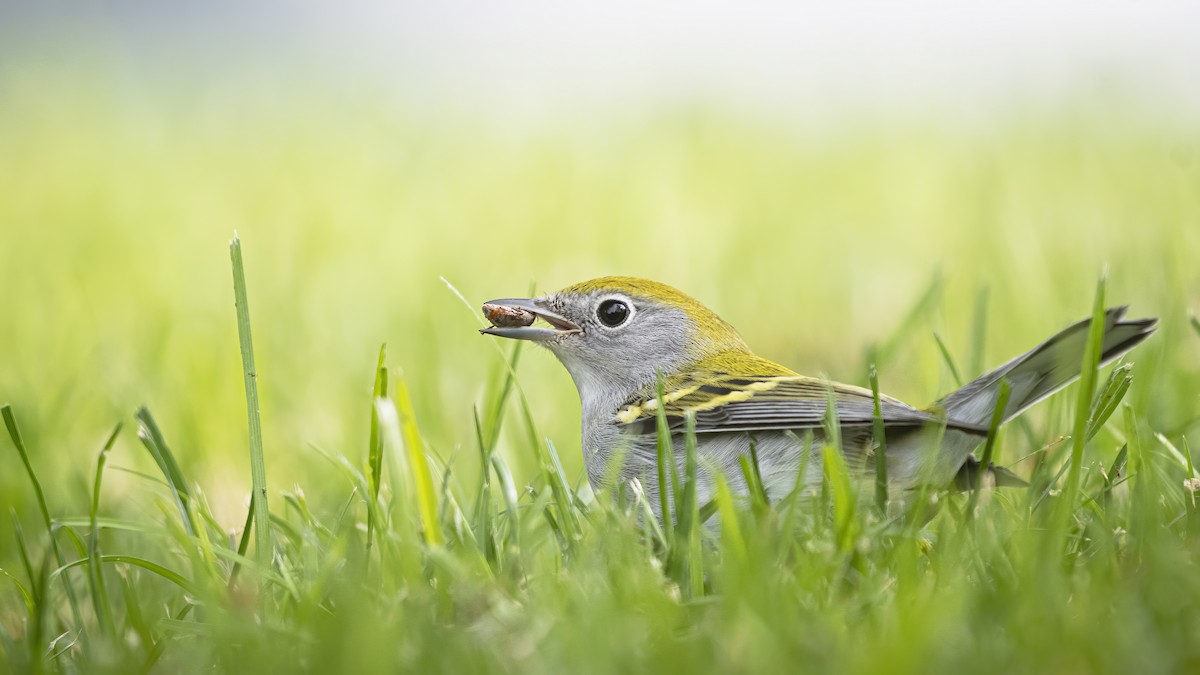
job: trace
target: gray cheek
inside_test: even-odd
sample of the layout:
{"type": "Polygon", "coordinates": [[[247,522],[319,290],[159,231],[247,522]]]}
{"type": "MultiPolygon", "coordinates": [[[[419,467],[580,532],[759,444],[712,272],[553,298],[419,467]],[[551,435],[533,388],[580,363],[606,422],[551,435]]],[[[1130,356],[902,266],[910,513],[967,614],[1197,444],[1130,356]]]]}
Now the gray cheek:
{"type": "MultiPolygon", "coordinates": [[[[684,364],[687,348],[688,320],[680,314],[675,316],[660,311],[639,314],[628,327],[614,329],[606,328],[593,322],[586,325],[584,335],[577,340],[568,339],[557,345],[548,345],[573,374],[578,385],[601,388],[603,392],[591,392],[584,398],[618,399],[618,403],[647,386],[652,386],[660,370],[668,374],[679,370],[684,364]]],[[[608,413],[615,413],[615,408],[608,413]]]]}
{"type": "Polygon", "coordinates": [[[606,351],[622,363],[641,386],[653,382],[659,369],[665,373],[676,372],[683,364],[687,350],[687,336],[690,331],[690,322],[682,313],[662,310],[647,310],[640,313],[626,330],[617,330],[606,336],[603,346],[606,351]]]}

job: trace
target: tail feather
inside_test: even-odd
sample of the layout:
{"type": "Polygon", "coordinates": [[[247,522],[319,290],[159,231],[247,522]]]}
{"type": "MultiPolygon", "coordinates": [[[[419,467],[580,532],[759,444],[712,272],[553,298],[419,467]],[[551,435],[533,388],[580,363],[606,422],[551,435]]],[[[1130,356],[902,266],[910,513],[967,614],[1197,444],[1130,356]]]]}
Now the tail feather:
{"type": "MultiPolygon", "coordinates": [[[[1002,378],[1008,381],[1012,390],[1003,415],[1006,422],[1033,405],[1070,384],[1079,377],[1091,320],[1086,319],[1068,327],[1027,353],[1017,357],[950,394],[936,403],[951,420],[978,425],[986,425],[993,414],[1002,378]]],[[[1107,309],[1100,361],[1102,366],[1115,360],[1148,337],[1156,328],[1157,318],[1123,320],[1126,307],[1107,309]]]]}

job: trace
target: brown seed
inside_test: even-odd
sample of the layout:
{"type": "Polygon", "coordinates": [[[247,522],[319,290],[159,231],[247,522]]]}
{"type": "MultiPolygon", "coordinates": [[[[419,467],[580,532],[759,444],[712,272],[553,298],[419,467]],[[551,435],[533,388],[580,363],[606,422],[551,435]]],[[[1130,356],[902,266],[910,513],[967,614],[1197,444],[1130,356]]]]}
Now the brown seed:
{"type": "Polygon", "coordinates": [[[531,325],[535,319],[535,315],[531,312],[519,308],[493,304],[484,304],[482,308],[485,318],[495,327],[522,327],[531,325]]]}

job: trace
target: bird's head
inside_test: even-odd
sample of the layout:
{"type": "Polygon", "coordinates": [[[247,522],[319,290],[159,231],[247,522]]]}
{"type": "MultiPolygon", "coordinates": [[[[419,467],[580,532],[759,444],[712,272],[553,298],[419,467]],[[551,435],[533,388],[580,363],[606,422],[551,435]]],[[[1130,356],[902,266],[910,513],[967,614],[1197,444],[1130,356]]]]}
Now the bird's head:
{"type": "Polygon", "coordinates": [[[493,300],[484,309],[495,325],[480,332],[501,337],[530,340],[552,351],[571,374],[583,400],[621,397],[654,383],[658,373],[670,376],[722,355],[749,354],[748,347],[734,328],[693,298],[663,283],[630,277],[605,277],[583,282],[537,298],[513,298],[493,300]],[[544,321],[549,327],[531,325],[534,318],[544,321]],[[495,319],[500,313],[513,317],[510,321],[495,319]]]}

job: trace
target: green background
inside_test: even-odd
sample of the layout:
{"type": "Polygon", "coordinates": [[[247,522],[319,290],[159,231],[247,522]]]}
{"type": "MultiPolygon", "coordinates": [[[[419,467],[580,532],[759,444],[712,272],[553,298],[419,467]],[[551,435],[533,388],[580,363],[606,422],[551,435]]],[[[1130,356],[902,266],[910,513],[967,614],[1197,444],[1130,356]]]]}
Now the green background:
{"type": "MultiPolygon", "coordinates": [[[[1107,272],[1109,304],[1130,304],[1130,316],[1160,316],[1160,331],[1127,359],[1137,362],[1128,401],[1149,448],[1159,432],[1178,447],[1200,445],[1200,332],[1188,323],[1200,302],[1200,118],[1137,86],[1081,85],[1042,99],[1017,99],[970,119],[946,110],[836,106],[799,117],[702,98],[564,115],[534,124],[508,124],[470,106],[414,104],[367,80],[344,82],[325,74],[284,78],[256,72],[190,82],[191,71],[133,77],[110,55],[85,62],[8,53],[0,70],[0,401],[12,404],[56,517],[86,516],[96,455],[114,423],[124,421],[101,493],[101,513],[168,531],[166,491],[129,471],[157,473],[133,431],[132,412],[148,405],[221,529],[240,533],[250,488],[245,404],[227,243],[236,230],[245,248],[272,509],[283,513],[282,494],[304,494],[317,520],[337,520],[353,488],[317,448],[362,467],[366,461],[375,361],[382,342],[392,374],[405,380],[437,480],[450,468],[453,488],[468,496],[481,475],[473,416],[497,385],[508,346],[477,334],[480,303],[614,273],[650,277],[677,286],[722,314],[758,353],[801,372],[864,385],[873,352],[884,392],[921,406],[956,387],[933,336],[941,335],[964,378],[1001,363],[1091,312],[1097,277],[1107,272]],[[982,341],[971,334],[981,307],[987,319],[982,341]]],[[[370,663],[549,672],[586,661],[595,672],[677,667],[897,670],[1028,667],[1079,672],[1136,664],[1164,672],[1196,665],[1195,503],[1182,522],[1153,521],[1142,558],[1104,557],[1065,586],[1038,586],[1044,550],[1007,550],[1003,536],[1029,536],[1004,499],[995,536],[977,549],[1003,583],[931,561],[917,591],[894,588],[904,556],[872,558],[858,594],[821,586],[837,563],[816,535],[788,565],[728,570],[704,603],[687,604],[638,545],[631,525],[594,525],[574,561],[556,557],[547,531],[524,564],[532,577],[493,585],[463,573],[470,590],[452,606],[411,604],[399,572],[375,604],[358,596],[331,619],[316,610],[327,598],[277,614],[300,651],[272,651],[273,634],[211,616],[220,639],[168,647],[165,669],[209,662],[228,669],[264,663],[351,669],[370,663]],[[241,629],[262,639],[259,650],[221,652],[241,629]],[[769,581],[782,568],[804,582],[781,593],[769,581]],[[1083,596],[1059,623],[1044,618],[1083,596]]],[[[569,378],[549,354],[529,349],[518,364],[519,382],[539,434],[557,447],[569,483],[583,486],[578,400],[569,378]]],[[[18,456],[0,441],[0,511],[0,567],[19,574],[13,523],[20,523],[41,556],[37,507],[18,456]]],[[[1028,433],[1005,435],[998,460],[1028,475],[1023,458],[1070,429],[1076,386],[1030,413],[1028,433]]],[[[515,412],[497,447],[521,486],[543,479],[515,412]]],[[[118,532],[104,542],[108,552],[126,548],[167,563],[188,547],[118,532]]],[[[15,586],[0,586],[0,629],[22,640],[29,627],[15,586]]],[[[1110,464],[1125,438],[1118,415],[1087,449],[1087,467],[1110,464]]],[[[130,654],[117,650],[82,663],[119,670],[130,654]]],[[[1178,500],[1182,468],[1174,466],[1160,484],[1178,500]]],[[[335,566],[323,568],[343,591],[359,581],[335,566]]],[[[974,544],[957,542],[945,559],[971,561],[974,544]]],[[[149,603],[169,592],[133,575],[149,603]]],[[[320,553],[345,557],[348,539],[320,553]]]]}

